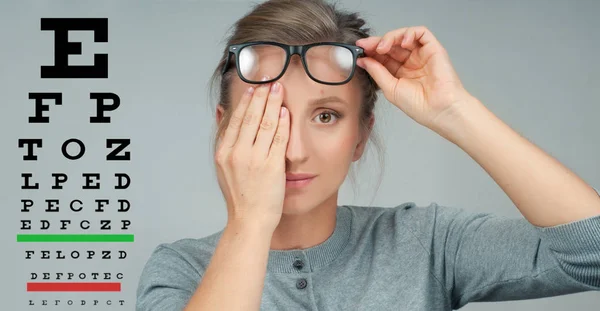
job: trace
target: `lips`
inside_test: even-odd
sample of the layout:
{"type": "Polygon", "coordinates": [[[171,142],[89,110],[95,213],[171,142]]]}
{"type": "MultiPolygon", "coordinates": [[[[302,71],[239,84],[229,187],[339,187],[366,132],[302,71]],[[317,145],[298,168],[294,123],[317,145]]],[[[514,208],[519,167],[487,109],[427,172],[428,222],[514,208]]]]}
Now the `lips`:
{"type": "Polygon", "coordinates": [[[286,180],[289,181],[296,181],[310,179],[316,176],[315,174],[303,173],[286,173],[286,180]]]}
{"type": "Polygon", "coordinates": [[[286,174],[286,190],[297,189],[302,189],[307,187],[314,179],[317,175],[309,174],[286,174]]]}

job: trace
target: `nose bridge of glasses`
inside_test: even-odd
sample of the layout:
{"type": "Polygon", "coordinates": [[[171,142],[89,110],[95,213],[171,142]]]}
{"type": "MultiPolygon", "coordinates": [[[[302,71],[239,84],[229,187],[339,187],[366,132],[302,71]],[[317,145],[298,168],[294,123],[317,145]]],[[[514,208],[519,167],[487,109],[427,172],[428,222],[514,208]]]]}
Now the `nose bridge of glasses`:
{"type": "Polygon", "coordinates": [[[290,46],[290,57],[294,55],[294,54],[301,55],[303,50],[304,50],[304,46],[300,45],[294,45],[290,46]]]}
{"type": "Polygon", "coordinates": [[[302,56],[303,53],[306,48],[305,46],[301,45],[291,45],[289,49],[289,56],[290,62],[293,62],[293,59],[294,55],[298,55],[298,60],[301,60],[302,56]]]}
{"type": "MultiPolygon", "coordinates": [[[[298,61],[301,61],[302,56],[303,52],[306,48],[304,45],[289,45],[289,51],[288,49],[289,54],[288,58],[288,64],[293,64],[294,62],[294,55],[298,55],[298,61]]],[[[284,67],[286,68],[282,68],[283,70],[280,75],[282,76],[285,75],[288,70],[289,70],[289,66],[284,67]]]]}

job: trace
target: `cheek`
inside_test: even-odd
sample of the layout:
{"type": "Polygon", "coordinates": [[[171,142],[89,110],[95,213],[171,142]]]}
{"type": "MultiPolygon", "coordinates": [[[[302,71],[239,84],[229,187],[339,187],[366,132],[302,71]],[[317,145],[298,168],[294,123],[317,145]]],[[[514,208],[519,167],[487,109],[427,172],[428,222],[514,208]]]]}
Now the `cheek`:
{"type": "Polygon", "coordinates": [[[330,168],[335,171],[344,170],[351,164],[356,145],[356,138],[352,132],[344,130],[346,131],[340,131],[341,135],[323,135],[315,141],[320,141],[319,145],[314,148],[320,160],[330,168]]]}

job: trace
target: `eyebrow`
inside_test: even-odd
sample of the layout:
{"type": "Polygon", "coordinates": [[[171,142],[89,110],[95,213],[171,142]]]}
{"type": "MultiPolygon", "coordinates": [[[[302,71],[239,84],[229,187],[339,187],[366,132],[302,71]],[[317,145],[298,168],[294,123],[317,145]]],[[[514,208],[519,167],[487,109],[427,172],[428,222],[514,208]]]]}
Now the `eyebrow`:
{"type": "Polygon", "coordinates": [[[327,102],[339,102],[345,104],[345,105],[349,105],[346,101],[339,97],[335,96],[330,96],[326,97],[320,98],[310,101],[309,106],[315,106],[323,104],[327,102]]]}

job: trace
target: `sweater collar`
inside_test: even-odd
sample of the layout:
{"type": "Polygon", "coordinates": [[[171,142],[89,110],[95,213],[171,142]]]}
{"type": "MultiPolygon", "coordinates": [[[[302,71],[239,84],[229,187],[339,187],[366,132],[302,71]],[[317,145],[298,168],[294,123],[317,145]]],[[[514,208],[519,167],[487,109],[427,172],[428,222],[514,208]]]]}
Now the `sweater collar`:
{"type": "Polygon", "coordinates": [[[267,267],[267,272],[282,273],[291,273],[312,272],[334,261],[343,250],[349,241],[352,222],[352,213],[348,206],[338,206],[336,210],[336,225],[332,234],[323,242],[315,246],[303,249],[277,250],[269,250],[269,255],[267,267]]]}

